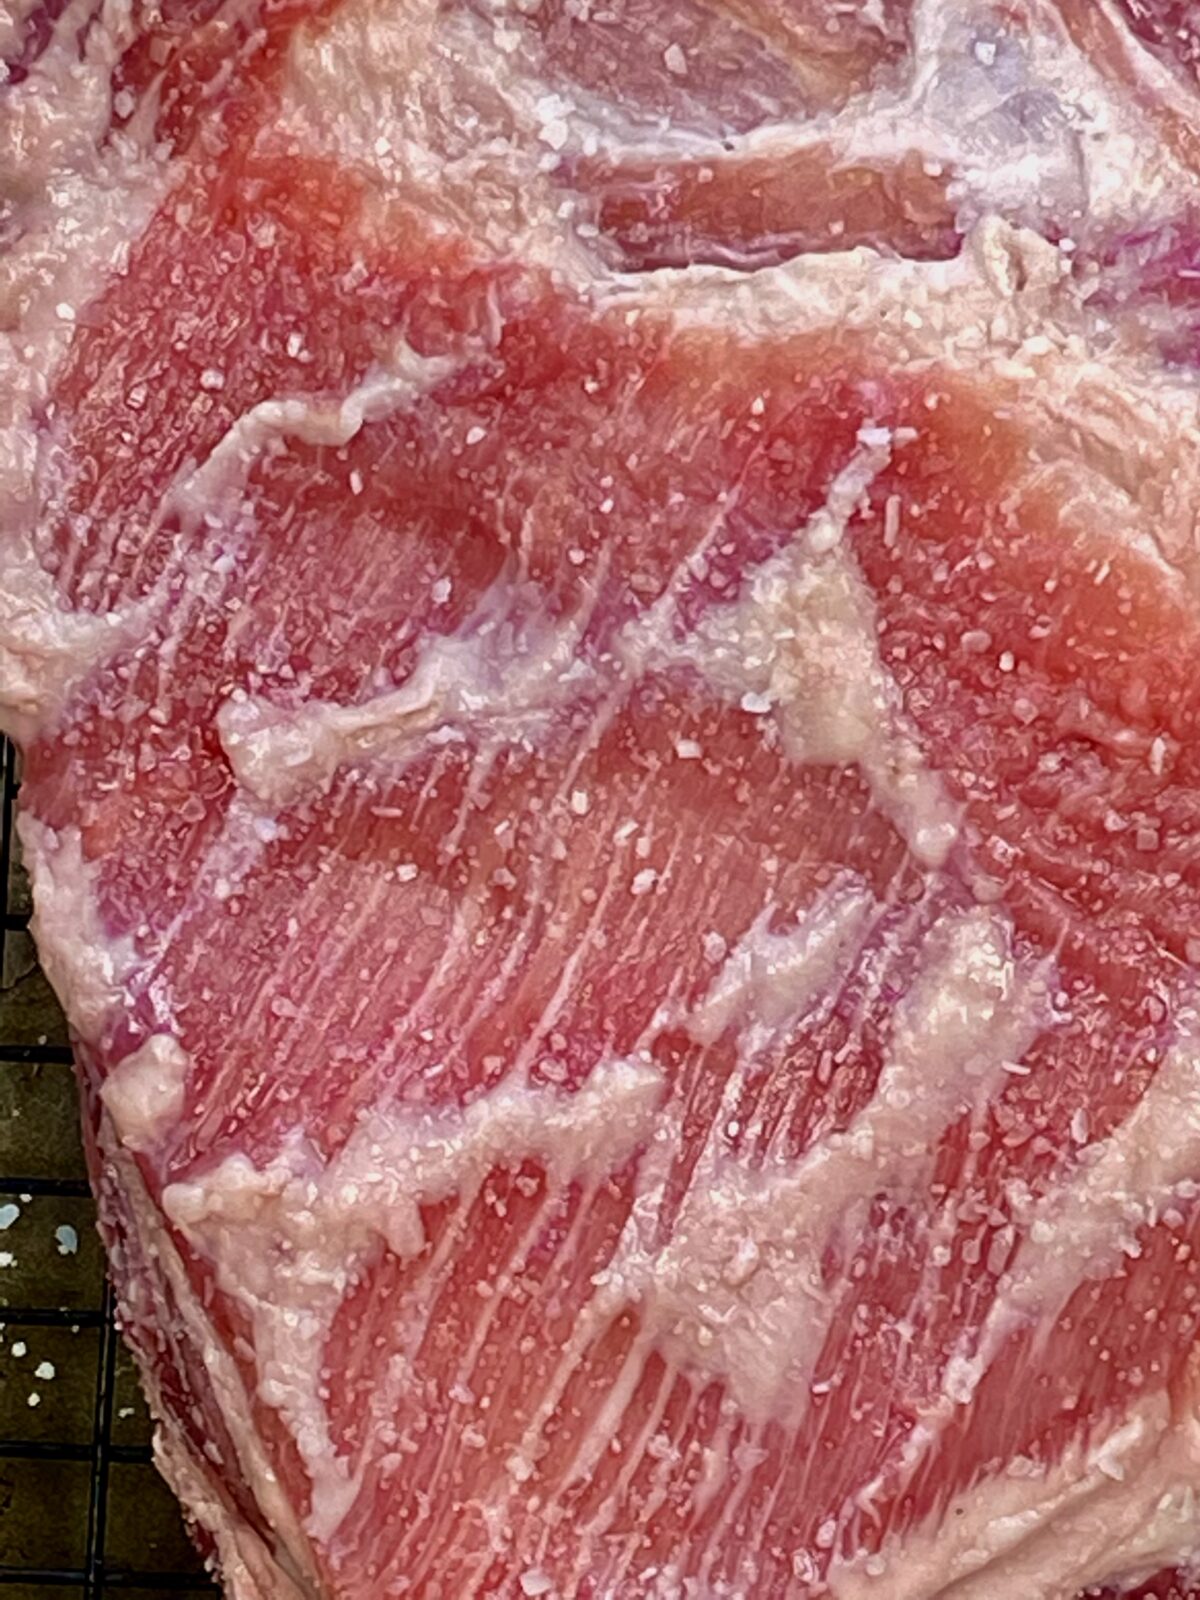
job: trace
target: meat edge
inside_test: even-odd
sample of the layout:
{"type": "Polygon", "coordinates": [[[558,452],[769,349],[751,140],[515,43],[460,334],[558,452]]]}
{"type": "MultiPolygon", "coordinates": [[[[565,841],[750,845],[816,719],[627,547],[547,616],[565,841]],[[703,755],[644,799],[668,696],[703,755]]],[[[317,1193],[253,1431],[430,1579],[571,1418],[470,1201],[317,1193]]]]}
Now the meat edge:
{"type": "Polygon", "coordinates": [[[156,1466],[182,1505],[189,1525],[212,1545],[213,1560],[229,1600],[315,1600],[321,1590],[311,1575],[290,1571],[281,1554],[307,1551],[307,1542],[248,1423],[252,1401],[230,1357],[211,1328],[176,1247],[152,1199],[133,1154],[123,1148],[110,1114],[98,1101],[79,1062],[83,1093],[94,1114],[85,1120],[85,1144],[122,1332],[133,1355],[155,1425],[154,1454],[156,1466]],[[139,1333],[150,1339],[156,1330],[179,1325],[179,1336],[201,1360],[238,1456],[235,1469],[279,1541],[279,1552],[238,1512],[216,1473],[198,1451],[166,1401],[156,1364],[139,1333]]]}

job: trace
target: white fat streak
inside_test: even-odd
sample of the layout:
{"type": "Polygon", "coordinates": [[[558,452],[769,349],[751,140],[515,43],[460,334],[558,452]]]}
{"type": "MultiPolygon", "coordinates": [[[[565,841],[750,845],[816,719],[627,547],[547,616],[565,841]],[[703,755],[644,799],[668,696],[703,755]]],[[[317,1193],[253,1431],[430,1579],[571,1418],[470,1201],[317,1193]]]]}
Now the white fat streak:
{"type": "Polygon", "coordinates": [[[516,615],[518,588],[507,580],[483,600],[470,624],[457,634],[430,636],[410,677],[400,688],[351,707],[314,699],[293,710],[279,707],[260,697],[233,697],[219,709],[217,720],[222,746],[240,785],[264,804],[282,805],[327,788],[337,768],[350,761],[409,753],[438,729],[484,724],[491,735],[522,737],[572,694],[591,673],[577,655],[583,620],[580,615],[561,622],[523,621],[516,615]]]}
{"type": "Polygon", "coordinates": [[[599,297],[635,316],[641,308],[670,315],[683,326],[728,328],[746,339],[783,338],[804,334],[866,334],[890,359],[965,363],[968,369],[1020,348],[1033,338],[1079,355],[1078,334],[1085,325],[1076,299],[1063,288],[1070,264],[1054,246],[1032,231],[989,216],[970,229],[961,252],[952,260],[925,262],[880,257],[870,248],[800,258],[747,273],[724,267],[700,266],[613,277],[596,286],[599,297]]]}
{"type": "Polygon", "coordinates": [[[916,737],[905,717],[899,690],[879,657],[876,606],[845,538],[847,527],[873,481],[891,462],[894,438],[890,430],[865,428],[860,435],[860,447],[832,483],[825,504],[784,550],[755,569],[738,601],[708,610],[694,632],[680,641],[671,636],[670,621],[652,613],[625,631],[620,647],[627,661],[640,667],[692,664],[715,690],[732,703],[768,709],[777,722],[786,753],[797,762],[859,767],[876,801],[923,863],[940,865],[957,837],[957,816],[936,775],[927,768],[916,737]]]}
{"type": "Polygon", "coordinates": [[[401,339],[380,367],[340,399],[285,397],[260,402],[233,423],[203,463],[172,487],[169,503],[182,513],[201,521],[205,516],[218,516],[236,507],[253,464],[276,443],[290,438],[315,446],[343,447],[369,423],[385,419],[397,410],[411,406],[460,365],[452,358],[422,357],[401,339]]]}
{"type": "Polygon", "coordinates": [[[934,1594],[960,1600],[1004,1600],[1035,1594],[1039,1600],[1071,1600],[1092,1585],[1130,1584],[1194,1559],[1200,1547],[1200,1509],[1195,1488],[1200,1480],[1200,1427],[1193,1415],[1175,1424],[1169,1398],[1161,1393],[1137,1405],[1121,1422],[1091,1445],[1076,1444],[1051,1466],[1014,1460],[1005,1475],[989,1477],[914,1530],[889,1540],[869,1564],[862,1558],[834,1566],[827,1581],[832,1600],[925,1600],[934,1594]]]}
{"type": "Polygon", "coordinates": [[[820,896],[793,927],[771,932],[772,907],[765,908],[731,951],[706,995],[682,1020],[697,1042],[711,1044],[736,1022],[742,1032],[751,1034],[750,1049],[792,1026],[807,1015],[849,964],[848,957],[859,945],[877,905],[872,895],[862,887],[838,887],[820,896]]]}
{"type": "Polygon", "coordinates": [[[187,1077],[191,1064],[191,1056],[172,1035],[157,1033],[111,1068],[99,1092],[123,1144],[135,1150],[145,1150],[154,1144],[177,1123],[183,1112],[187,1077]]]}
{"type": "Polygon", "coordinates": [[[87,1043],[98,1043],[109,1026],[121,1015],[124,1002],[124,985],[137,964],[136,947],[129,937],[110,938],[102,925],[96,889],[98,866],[84,856],[80,830],[72,825],[56,831],[27,813],[19,818],[17,825],[32,886],[34,907],[31,925],[43,967],[76,1034],[87,1043]]]}
{"type": "Polygon", "coordinates": [[[653,1235],[663,1191],[643,1187],[611,1268],[598,1281],[600,1295],[614,1305],[634,1300],[666,1357],[687,1369],[723,1378],[746,1418],[763,1423],[803,1411],[812,1369],[826,1336],[834,1305],[821,1273],[821,1255],[840,1227],[854,1231],[872,1194],[887,1188],[916,1189],[924,1182],[937,1140],[952,1120],[985,1104],[1009,1061],[1019,1058],[1042,1027],[1047,1011],[1046,973],[1017,968],[1008,921],[996,912],[981,909],[945,916],[932,930],[921,971],[896,1013],[887,1060],[874,1097],[845,1131],[825,1136],[798,1160],[750,1168],[721,1155],[711,1143],[698,1163],[669,1245],[656,1254],[644,1241],[653,1235]]]}
{"type": "Polygon", "coordinates": [[[552,1183],[602,1177],[628,1159],[649,1136],[662,1089],[661,1075],[648,1062],[621,1060],[601,1064],[578,1092],[569,1096],[505,1082],[460,1111],[420,1115],[402,1111],[377,1111],[367,1116],[339,1154],[324,1168],[300,1137],[260,1169],[242,1155],[230,1156],[201,1178],[167,1187],[162,1200],[168,1216],[213,1262],[223,1291],[239,1300],[252,1318],[261,1399],[278,1410],[292,1432],[313,1486],[308,1529],[316,1540],[330,1539],[356,1497],[360,1473],[336,1450],[319,1384],[325,1348],[337,1309],[363,1264],[384,1244],[406,1260],[419,1253],[425,1242],[420,1207],[458,1194],[465,1205],[494,1166],[532,1159],[543,1164],[552,1183]]]}

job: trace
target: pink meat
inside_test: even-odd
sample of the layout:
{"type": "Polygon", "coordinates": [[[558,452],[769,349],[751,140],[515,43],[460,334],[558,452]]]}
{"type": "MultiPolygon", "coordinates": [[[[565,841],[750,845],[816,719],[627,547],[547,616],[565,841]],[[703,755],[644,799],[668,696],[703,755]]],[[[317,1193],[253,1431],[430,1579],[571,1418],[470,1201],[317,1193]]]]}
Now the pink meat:
{"type": "Polygon", "coordinates": [[[122,1314],[159,1420],[159,1458],[231,1596],[251,1600],[560,1596],[562,1600],[1066,1600],[1122,1593],[1190,1600],[1200,1543],[1200,1284],[1200,653],[1193,171],[1180,119],[1195,85],[1164,62],[1160,11],[1124,3],[759,4],[757,0],[249,0],[134,7],[80,3],[11,8],[0,91],[0,708],[24,755],[23,830],[42,958],[73,1026],[94,1180],[122,1314]]]}

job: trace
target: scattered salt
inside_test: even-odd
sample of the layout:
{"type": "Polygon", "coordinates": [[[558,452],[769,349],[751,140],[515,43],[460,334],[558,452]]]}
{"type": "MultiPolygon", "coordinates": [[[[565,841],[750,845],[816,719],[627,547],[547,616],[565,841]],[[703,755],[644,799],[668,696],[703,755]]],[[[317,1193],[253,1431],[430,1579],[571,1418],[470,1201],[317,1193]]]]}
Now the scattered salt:
{"type": "Polygon", "coordinates": [[[570,806],[573,813],[579,816],[585,816],[590,808],[590,800],[588,794],[584,791],[576,789],[572,793],[570,799],[570,806]]]}
{"type": "Polygon", "coordinates": [[[27,1345],[25,1341],[21,1340],[16,1340],[11,1347],[11,1355],[15,1358],[19,1359],[24,1357],[27,1352],[27,1345]]]}
{"type": "Polygon", "coordinates": [[[400,864],[396,869],[396,879],[401,882],[411,882],[419,876],[419,868],[415,862],[406,862],[400,864]]]}
{"type": "Polygon", "coordinates": [[[486,429],[477,425],[471,427],[467,433],[465,439],[466,444],[470,446],[475,445],[483,441],[486,437],[486,429]]]}
{"type": "Polygon", "coordinates": [[[54,1379],[56,1375],[56,1369],[53,1363],[47,1360],[43,1360],[35,1369],[35,1377],[44,1381],[50,1381],[54,1379]]]}
{"type": "Polygon", "coordinates": [[[78,1248],[78,1235],[74,1227],[64,1224],[58,1226],[55,1231],[55,1236],[59,1254],[64,1256],[76,1254],[78,1248]]]}
{"type": "Polygon", "coordinates": [[[530,1597],[539,1597],[549,1594],[553,1587],[552,1580],[542,1572],[531,1569],[523,1574],[520,1580],[520,1584],[523,1594],[530,1597]]]}
{"type": "Polygon", "coordinates": [[[225,381],[224,373],[220,369],[214,368],[208,368],[201,372],[199,382],[201,388],[207,391],[219,391],[224,387],[225,381]]]}
{"type": "Polygon", "coordinates": [[[16,1259],[12,1252],[6,1251],[0,1251],[0,1268],[7,1268],[12,1267],[15,1263],[16,1259]]]}
{"type": "Polygon", "coordinates": [[[452,593],[452,580],[446,576],[435,581],[431,588],[431,595],[435,604],[441,605],[448,602],[452,593]]]}
{"type": "Polygon", "coordinates": [[[682,760],[695,760],[700,758],[703,750],[697,741],[690,739],[678,739],[675,745],[676,754],[682,760]]]}
{"type": "Polygon", "coordinates": [[[683,50],[678,44],[673,42],[663,51],[663,59],[668,71],[675,76],[682,77],[686,76],[688,71],[688,63],[683,50]]]}
{"type": "Polygon", "coordinates": [[[635,896],[642,896],[649,893],[654,887],[658,880],[658,874],[656,870],[647,868],[638,872],[632,880],[630,892],[635,896]]]}
{"type": "Polygon", "coordinates": [[[39,1393],[35,1391],[29,1394],[27,1398],[27,1403],[30,1408],[36,1408],[41,1402],[41,1397],[39,1393]]]}
{"type": "Polygon", "coordinates": [[[759,693],[747,692],[741,698],[740,704],[743,711],[753,715],[764,715],[770,712],[772,707],[772,702],[769,695],[759,693]]]}
{"type": "Polygon", "coordinates": [[[13,1203],[0,1204],[0,1231],[6,1231],[20,1218],[20,1207],[13,1203]]]}

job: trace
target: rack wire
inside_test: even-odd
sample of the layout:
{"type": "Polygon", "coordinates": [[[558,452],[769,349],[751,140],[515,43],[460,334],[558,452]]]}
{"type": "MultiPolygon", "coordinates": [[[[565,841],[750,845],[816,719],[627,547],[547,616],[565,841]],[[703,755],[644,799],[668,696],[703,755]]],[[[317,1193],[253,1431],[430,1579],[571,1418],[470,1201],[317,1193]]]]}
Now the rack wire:
{"type": "Polygon", "coordinates": [[[36,961],[28,931],[29,898],[13,824],[19,773],[15,749],[5,741],[0,748],[0,884],[4,891],[0,929],[0,1595],[9,1600],[73,1596],[93,1600],[216,1595],[182,1526],[177,1506],[152,1466],[151,1424],[115,1322],[79,1140],[70,1052],[64,1021],[36,961]]]}

